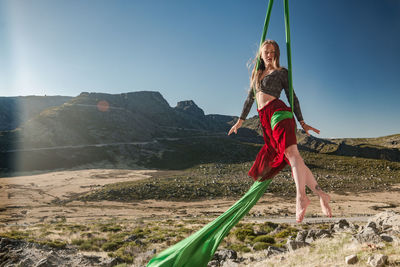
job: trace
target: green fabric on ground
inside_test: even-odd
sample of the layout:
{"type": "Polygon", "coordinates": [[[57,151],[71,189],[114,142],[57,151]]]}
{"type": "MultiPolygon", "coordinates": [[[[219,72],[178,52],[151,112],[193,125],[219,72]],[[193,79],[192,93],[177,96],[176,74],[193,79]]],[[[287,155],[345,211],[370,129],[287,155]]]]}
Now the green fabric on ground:
{"type": "Polygon", "coordinates": [[[153,267],[157,266],[168,267],[205,267],[212,258],[221,241],[236,224],[241,220],[257,202],[264,193],[272,180],[268,180],[261,182],[255,182],[246,194],[228,210],[217,218],[195,233],[171,247],[163,251],[148,262],[147,267],[153,267]]]}
{"type": "Polygon", "coordinates": [[[293,118],[293,113],[289,111],[275,111],[271,118],[271,129],[273,130],[276,125],[277,124],[281,121],[285,119],[292,118],[293,118]]]}

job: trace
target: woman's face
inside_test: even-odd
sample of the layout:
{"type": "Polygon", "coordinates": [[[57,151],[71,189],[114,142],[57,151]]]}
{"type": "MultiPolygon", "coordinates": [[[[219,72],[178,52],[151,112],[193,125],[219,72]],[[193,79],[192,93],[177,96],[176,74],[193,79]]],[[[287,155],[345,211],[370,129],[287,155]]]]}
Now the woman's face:
{"type": "Polygon", "coordinates": [[[267,44],[262,47],[261,56],[266,66],[271,65],[272,65],[273,60],[275,59],[276,53],[274,46],[271,44],[267,44]]]}

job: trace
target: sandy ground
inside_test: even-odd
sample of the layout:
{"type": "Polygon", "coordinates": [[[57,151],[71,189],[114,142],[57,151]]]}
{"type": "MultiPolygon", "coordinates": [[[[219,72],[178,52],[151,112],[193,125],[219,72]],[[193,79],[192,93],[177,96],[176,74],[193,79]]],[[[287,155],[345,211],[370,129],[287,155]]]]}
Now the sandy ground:
{"type": "MultiPolygon", "coordinates": [[[[105,184],[151,178],[152,170],[91,169],[87,170],[61,171],[7,178],[0,178],[0,226],[19,224],[33,224],[43,222],[53,222],[65,218],[67,222],[84,223],[115,218],[133,220],[171,218],[176,219],[199,217],[211,219],[226,211],[237,200],[228,200],[224,199],[186,202],[157,201],[152,200],[127,203],[107,201],[97,202],[84,202],[76,201],[65,204],[56,204],[53,200],[66,200],[72,195],[94,190],[105,184]]],[[[385,210],[390,210],[400,212],[400,194],[394,190],[387,192],[376,192],[335,194],[331,194],[332,200],[333,220],[343,217],[358,218],[362,216],[372,215],[385,210]]],[[[245,220],[272,220],[276,222],[294,223],[295,199],[277,197],[267,192],[251,211],[245,220]]],[[[310,195],[312,201],[307,211],[305,222],[322,221],[318,198],[310,195]]]]}

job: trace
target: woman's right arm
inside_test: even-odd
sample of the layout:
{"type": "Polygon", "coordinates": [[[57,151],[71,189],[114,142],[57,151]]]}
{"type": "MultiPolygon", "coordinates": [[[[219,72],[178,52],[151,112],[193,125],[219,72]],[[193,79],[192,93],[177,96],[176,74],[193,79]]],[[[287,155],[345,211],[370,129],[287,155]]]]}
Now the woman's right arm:
{"type": "Polygon", "coordinates": [[[244,121],[249,113],[252,106],[254,102],[254,93],[253,89],[250,89],[248,93],[248,95],[246,99],[243,107],[242,112],[240,116],[240,119],[244,121]]]}
{"type": "Polygon", "coordinates": [[[237,134],[237,130],[242,126],[242,124],[246,118],[254,102],[254,93],[253,89],[250,89],[248,95],[244,104],[242,112],[240,117],[236,123],[235,126],[234,124],[228,133],[229,136],[232,132],[236,132],[234,133],[237,134]]]}

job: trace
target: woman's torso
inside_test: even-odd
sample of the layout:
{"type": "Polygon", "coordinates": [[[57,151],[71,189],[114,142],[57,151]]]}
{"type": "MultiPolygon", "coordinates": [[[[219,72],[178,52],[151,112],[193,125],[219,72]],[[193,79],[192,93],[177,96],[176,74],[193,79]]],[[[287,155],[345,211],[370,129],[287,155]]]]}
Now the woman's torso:
{"type": "MultiPolygon", "coordinates": [[[[256,97],[258,105],[258,109],[261,109],[271,101],[277,98],[277,97],[271,95],[263,92],[260,90],[256,90],[256,97]]],[[[260,82],[267,76],[277,70],[275,69],[271,70],[264,70],[264,71],[260,77],[260,82]]]]}

